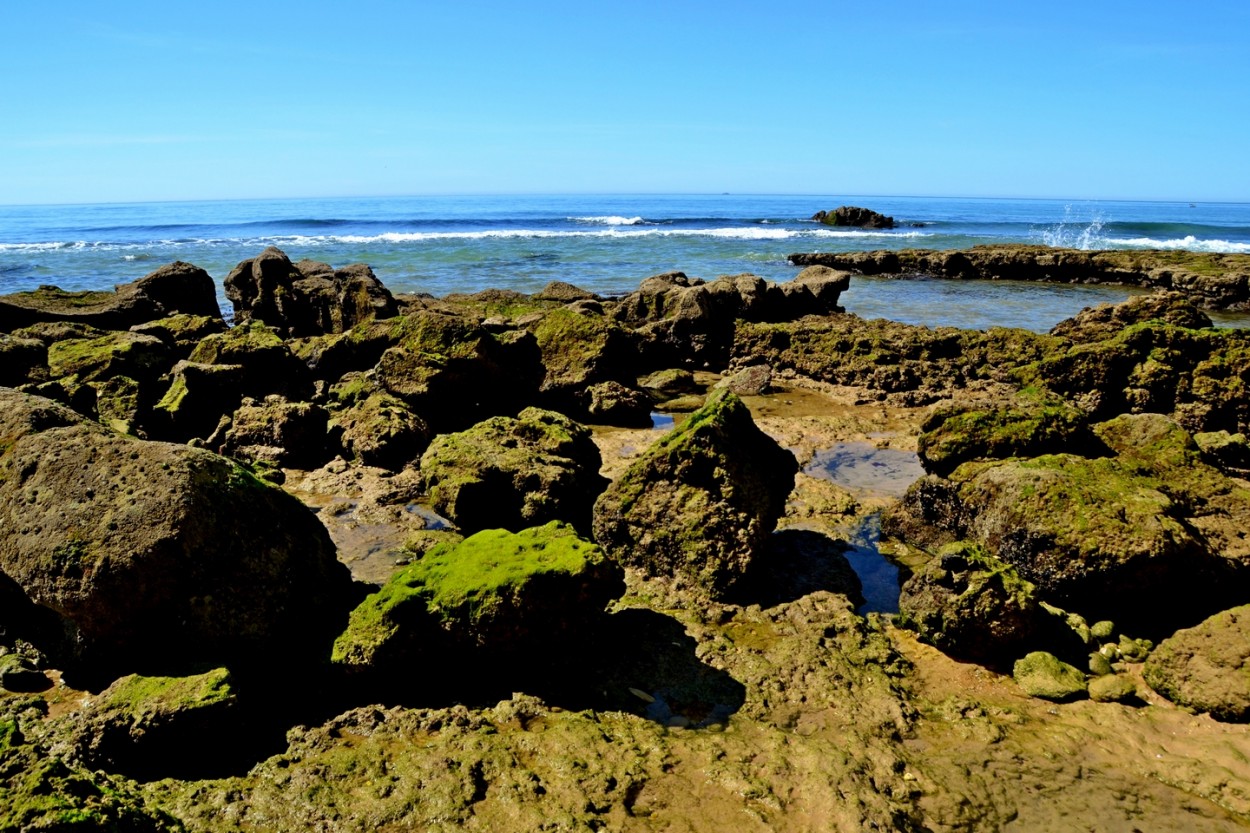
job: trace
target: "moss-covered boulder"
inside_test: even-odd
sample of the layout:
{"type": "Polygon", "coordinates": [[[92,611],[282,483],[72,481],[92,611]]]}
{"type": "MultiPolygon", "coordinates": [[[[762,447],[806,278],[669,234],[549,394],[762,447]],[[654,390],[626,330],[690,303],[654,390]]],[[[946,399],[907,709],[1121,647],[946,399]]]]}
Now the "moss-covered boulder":
{"type": "Polygon", "coordinates": [[[1057,701],[1074,699],[1085,694],[1087,690],[1086,676],[1078,669],[1061,661],[1052,654],[1044,651],[1035,651],[1016,661],[1013,668],[1013,677],[1022,690],[1030,696],[1057,701]]]}
{"type": "Polygon", "coordinates": [[[123,375],[142,380],[153,380],[173,364],[172,354],[165,343],[152,336],[128,332],[114,332],[96,338],[60,340],[48,346],[48,364],[50,377],[60,379],[72,377],[74,384],[83,384],[123,375]]]}
{"type": "Polygon", "coordinates": [[[230,672],[223,667],[187,677],[148,677],[131,674],[117,680],[87,704],[82,711],[63,724],[65,758],[85,766],[142,778],[171,772],[194,771],[197,765],[222,756],[222,746],[239,740],[230,739],[237,720],[238,698],[230,672]]]}
{"type": "Polygon", "coordinates": [[[610,380],[621,381],[627,377],[630,364],[636,360],[632,337],[626,329],[602,312],[586,311],[566,306],[551,310],[530,326],[541,353],[544,374],[540,390],[557,405],[569,404],[582,389],[591,384],[610,380]]]}
{"type": "Polygon", "coordinates": [[[1088,343],[1113,338],[1118,332],[1131,325],[1151,321],[1192,329],[1200,329],[1212,327],[1211,319],[1194,305],[1185,295],[1175,292],[1160,292],[1131,298],[1120,304],[1104,304],[1085,309],[1072,318],[1064,320],[1051,329],[1051,333],[1078,343],[1088,343]]]}
{"type": "Polygon", "coordinates": [[[558,650],[560,643],[582,638],[604,614],[605,606],[624,591],[622,572],[597,545],[578,537],[572,527],[556,522],[514,533],[496,529],[479,532],[455,544],[440,545],[400,572],[353,611],[347,628],[334,644],[333,661],[349,668],[399,668],[419,655],[466,649],[500,653],[558,650]]]}
{"type": "Polygon", "coordinates": [[[1035,586],[1019,577],[1014,568],[988,554],[976,544],[959,542],[947,546],[903,584],[899,598],[900,620],[915,630],[920,639],[953,656],[989,664],[996,664],[1018,657],[1039,640],[1044,628],[1045,615],[1039,604],[1035,586]]]}
{"type": "Polygon", "coordinates": [[[724,594],[744,574],[782,514],[797,471],[795,458],[756,426],[746,406],[733,394],[724,389],[714,392],[705,405],[645,451],[598,499],[594,508],[594,538],[619,561],[651,575],[679,576],[716,595],[724,594]]]}
{"type": "Polygon", "coordinates": [[[124,778],[70,765],[38,745],[26,743],[12,721],[0,720],[0,831],[61,831],[68,833],[180,833],[185,829],[177,819],[148,805],[138,785],[124,778]]]}
{"type": "Polygon", "coordinates": [[[41,647],[63,664],[88,670],[165,672],[197,663],[274,661],[324,650],[320,635],[331,636],[350,589],[348,570],[337,562],[333,544],[314,514],[289,495],[268,486],[231,461],[200,449],[123,437],[92,423],[74,421],[52,403],[0,388],[0,529],[0,570],[18,584],[30,600],[60,616],[65,642],[41,647]]]}
{"type": "Polygon", "coordinates": [[[306,367],[293,354],[277,330],[257,321],[232,327],[225,332],[207,336],[198,343],[187,359],[193,363],[242,367],[241,382],[243,395],[258,398],[271,394],[279,394],[295,400],[306,399],[312,393],[311,380],[306,367]]]}
{"type": "Polygon", "coordinates": [[[214,282],[204,270],[187,263],[176,262],[159,268],[134,282],[117,286],[114,291],[67,292],[54,286],[42,286],[35,290],[0,297],[0,331],[8,331],[42,321],[71,321],[112,330],[123,330],[137,324],[182,313],[220,318],[214,282]]]}
{"type": "Polygon", "coordinates": [[[592,504],[607,483],[598,473],[603,462],[587,428],[556,412],[529,407],[516,417],[492,417],[465,431],[437,436],[422,456],[420,466],[422,480],[433,508],[468,532],[497,527],[516,530],[558,519],[588,531],[592,504]]]}
{"type": "Polygon", "coordinates": [[[543,375],[540,352],[534,337],[527,332],[513,331],[495,334],[464,316],[421,309],[397,321],[398,343],[383,353],[376,368],[376,379],[383,388],[408,404],[439,432],[460,430],[484,418],[515,411],[518,406],[534,401],[543,375]]]}
{"type": "Polygon", "coordinates": [[[921,426],[918,455],[927,472],[946,476],[962,463],[974,460],[987,460],[1037,456],[1048,453],[1072,453],[1084,456],[1097,456],[1105,450],[1089,428],[1089,419],[1083,412],[1057,397],[1021,396],[997,406],[949,405],[936,409],[921,426]]]}
{"type": "Polygon", "coordinates": [[[1091,428],[1110,455],[1092,459],[1072,454],[1051,454],[1030,458],[962,464],[947,479],[930,477],[919,480],[883,519],[883,531],[933,552],[951,540],[976,541],[1036,585],[1041,598],[1094,620],[1109,618],[1138,633],[1153,633],[1198,619],[1247,595],[1248,542],[1245,530],[1250,522],[1250,492],[1203,461],[1191,437],[1167,416],[1144,414],[1123,416],[1091,428]]]}
{"type": "Polygon", "coordinates": [[[271,396],[262,401],[247,400],[234,412],[229,428],[224,432],[220,453],[251,463],[264,463],[272,466],[314,469],[327,462],[330,456],[327,438],[328,412],[321,406],[307,402],[290,402],[278,396],[271,396]]]}
{"type": "Polygon", "coordinates": [[[401,400],[379,388],[372,378],[359,373],[351,373],[331,388],[329,405],[331,413],[330,426],[331,433],[347,456],[368,465],[398,471],[416,461],[429,444],[431,433],[427,424],[401,400]]]}
{"type": "Polygon", "coordinates": [[[1153,689],[1178,705],[1211,714],[1215,719],[1237,722],[1250,721],[1250,604],[1217,613],[1194,627],[1181,630],[1162,642],[1150,655],[1144,668],[1144,678],[1153,689]]]}

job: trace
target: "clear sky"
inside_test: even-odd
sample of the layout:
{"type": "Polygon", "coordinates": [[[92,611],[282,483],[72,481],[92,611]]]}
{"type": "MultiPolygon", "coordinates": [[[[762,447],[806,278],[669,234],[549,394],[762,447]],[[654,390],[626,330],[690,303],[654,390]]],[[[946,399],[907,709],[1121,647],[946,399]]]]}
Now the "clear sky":
{"type": "Polygon", "coordinates": [[[318,2],[98,2],[0,3],[0,204],[446,193],[808,193],[1250,201],[1250,4],[1244,0],[983,2],[944,1],[622,2],[318,2]]]}

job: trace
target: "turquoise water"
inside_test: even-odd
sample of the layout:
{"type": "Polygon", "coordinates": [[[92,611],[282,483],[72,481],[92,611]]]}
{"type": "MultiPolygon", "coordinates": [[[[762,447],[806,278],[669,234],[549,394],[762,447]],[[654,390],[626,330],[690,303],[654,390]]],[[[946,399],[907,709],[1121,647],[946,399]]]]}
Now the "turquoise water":
{"type": "MultiPolygon", "coordinates": [[[[72,206],[0,206],[0,294],[52,283],[67,289],[98,289],[133,280],[164,263],[179,259],[201,266],[220,281],[236,263],[274,244],[294,259],[309,258],[337,265],[365,261],[393,291],[441,294],[497,287],[533,292],[552,280],[564,280],[603,294],[627,293],[648,275],[676,269],[703,278],[749,271],[772,280],[789,280],[797,271],[785,258],[795,252],[906,248],[959,248],[983,243],[1028,242],[1091,248],[1174,248],[1201,251],[1250,252],[1250,205],[838,196],[574,196],[445,197],[199,202],[72,206]],[[893,216],[901,227],[888,231],[832,229],[809,220],[814,212],[844,204],[863,205],[893,216]]],[[[842,297],[848,310],[867,317],[887,317],[911,323],[970,327],[1015,326],[1043,330],[1090,304],[1124,299],[1132,290],[1109,287],[1040,286],[1031,284],[860,279],[842,297]]],[[[1225,323],[1244,323],[1237,315],[1225,323]]]]}

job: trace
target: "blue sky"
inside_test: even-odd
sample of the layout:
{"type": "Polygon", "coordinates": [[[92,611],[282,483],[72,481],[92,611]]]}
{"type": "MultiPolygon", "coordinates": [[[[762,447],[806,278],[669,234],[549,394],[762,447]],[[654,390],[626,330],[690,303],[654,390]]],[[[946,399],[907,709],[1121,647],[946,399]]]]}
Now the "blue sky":
{"type": "Polygon", "coordinates": [[[218,0],[201,4],[122,2],[5,3],[0,10],[0,204],[446,193],[840,193],[1250,201],[1250,4],[1239,2],[890,2],[627,2],[277,2],[218,0]]]}

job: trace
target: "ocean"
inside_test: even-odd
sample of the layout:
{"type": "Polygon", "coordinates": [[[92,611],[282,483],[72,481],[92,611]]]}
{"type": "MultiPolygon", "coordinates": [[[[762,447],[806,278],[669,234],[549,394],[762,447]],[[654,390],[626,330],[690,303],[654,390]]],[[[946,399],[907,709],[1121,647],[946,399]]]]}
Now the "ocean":
{"type": "MultiPolygon", "coordinates": [[[[392,291],[443,294],[495,287],[532,292],[557,279],[606,295],[630,292],[647,275],[678,270],[702,278],[749,272],[780,282],[799,271],[785,259],[794,252],[916,248],[961,248],[984,243],[1038,243],[1088,249],[1179,249],[1250,254],[1250,204],[846,196],[721,195],[460,196],[221,201],[59,206],[0,206],[0,295],[51,283],[68,290],[105,289],[140,277],[168,261],[183,260],[205,268],[219,283],[238,262],[272,245],[282,249],[294,260],[308,258],[336,265],[366,262],[392,291]],[[856,204],[893,216],[900,226],[888,231],[828,228],[809,219],[815,211],[856,204]]],[[[930,326],[1019,327],[1042,331],[1091,304],[1119,301],[1140,290],[1126,288],[875,278],[855,278],[842,300],[849,312],[930,326]]],[[[1213,315],[1222,326],[1250,326],[1250,315],[1213,315]]]]}

